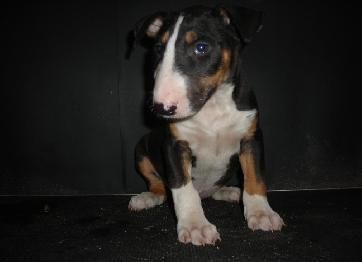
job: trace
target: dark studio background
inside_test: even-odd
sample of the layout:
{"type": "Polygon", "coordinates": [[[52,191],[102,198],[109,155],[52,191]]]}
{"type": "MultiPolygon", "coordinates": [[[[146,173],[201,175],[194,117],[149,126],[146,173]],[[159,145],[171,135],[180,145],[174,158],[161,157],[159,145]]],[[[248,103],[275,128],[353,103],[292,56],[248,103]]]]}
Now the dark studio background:
{"type": "MultiPolygon", "coordinates": [[[[144,67],[146,50],[139,46],[135,47],[130,59],[124,59],[127,48],[127,34],[139,19],[158,10],[173,10],[196,4],[196,1],[91,1],[15,3],[11,1],[2,5],[2,42],[1,117],[2,130],[1,141],[0,194],[43,194],[47,195],[136,193],[145,189],[145,183],[134,170],[133,149],[136,142],[148,129],[149,122],[144,119],[143,103],[145,93],[144,67]]],[[[360,77],[360,33],[361,29],[360,10],[356,1],[352,3],[317,1],[255,1],[198,1],[199,4],[244,4],[265,11],[264,27],[255,40],[245,51],[244,67],[257,95],[261,113],[261,125],[264,133],[268,184],[271,190],[285,189],[336,188],[362,187],[361,118],[360,100],[357,95],[360,84],[354,80],[360,77]]]]}

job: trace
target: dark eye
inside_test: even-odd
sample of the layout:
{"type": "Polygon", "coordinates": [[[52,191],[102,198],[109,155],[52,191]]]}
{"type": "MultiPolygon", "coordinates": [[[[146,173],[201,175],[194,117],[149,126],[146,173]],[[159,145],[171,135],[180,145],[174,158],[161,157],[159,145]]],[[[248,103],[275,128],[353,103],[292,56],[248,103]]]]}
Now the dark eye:
{"type": "Polygon", "coordinates": [[[195,47],[194,52],[196,55],[204,55],[209,51],[209,47],[207,43],[201,42],[197,43],[196,43],[195,47]]]}

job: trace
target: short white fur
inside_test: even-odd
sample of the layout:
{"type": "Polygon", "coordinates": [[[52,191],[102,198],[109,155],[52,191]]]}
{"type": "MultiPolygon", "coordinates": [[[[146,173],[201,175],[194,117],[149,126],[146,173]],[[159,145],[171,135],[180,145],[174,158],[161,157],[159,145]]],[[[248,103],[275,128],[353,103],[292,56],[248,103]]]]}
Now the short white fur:
{"type": "Polygon", "coordinates": [[[244,214],[246,220],[250,229],[255,230],[271,231],[280,230],[285,225],[283,220],[270,206],[266,197],[259,195],[250,195],[244,190],[243,194],[244,214]]]}
{"type": "Polygon", "coordinates": [[[172,194],[173,198],[175,211],[178,221],[177,228],[179,241],[184,243],[188,243],[190,242],[196,245],[215,244],[216,240],[220,240],[220,236],[216,229],[216,227],[207,220],[202,209],[201,200],[198,193],[193,186],[192,181],[187,184],[179,188],[175,189],[171,189],[172,194]]]}
{"type": "Polygon", "coordinates": [[[145,209],[148,209],[161,204],[165,201],[166,197],[163,195],[158,195],[152,192],[143,192],[139,194],[134,196],[130,199],[129,206],[128,205],[129,210],[138,211],[145,209]]]}
{"type": "Polygon", "coordinates": [[[204,215],[202,207],[200,198],[197,192],[194,188],[191,182],[188,183],[188,184],[179,188],[175,189],[171,189],[174,203],[175,203],[175,212],[178,219],[191,219],[189,216],[191,212],[197,218],[203,217],[204,215]]]}
{"type": "Polygon", "coordinates": [[[176,123],[175,125],[178,129],[179,139],[188,141],[190,147],[193,153],[196,157],[196,167],[193,167],[191,171],[194,185],[202,197],[207,197],[214,193],[218,188],[213,186],[225,173],[231,156],[240,152],[240,141],[247,132],[256,116],[257,110],[241,111],[237,109],[232,97],[232,93],[234,88],[233,84],[222,84],[198,113],[190,119],[176,123]]]}
{"type": "Polygon", "coordinates": [[[190,107],[189,102],[187,98],[187,86],[185,76],[181,75],[181,73],[175,69],[175,46],[181,24],[183,20],[183,16],[179,16],[176,23],[173,31],[166,46],[164,54],[163,59],[155,72],[155,77],[154,96],[153,98],[155,103],[160,103],[164,105],[164,109],[166,110],[172,106],[177,106],[176,115],[175,113],[174,117],[180,117],[187,116],[190,112],[190,107]]]}
{"type": "Polygon", "coordinates": [[[163,24],[163,22],[160,18],[156,18],[156,20],[148,27],[147,34],[152,37],[153,36],[158,33],[158,32],[163,24]]]}

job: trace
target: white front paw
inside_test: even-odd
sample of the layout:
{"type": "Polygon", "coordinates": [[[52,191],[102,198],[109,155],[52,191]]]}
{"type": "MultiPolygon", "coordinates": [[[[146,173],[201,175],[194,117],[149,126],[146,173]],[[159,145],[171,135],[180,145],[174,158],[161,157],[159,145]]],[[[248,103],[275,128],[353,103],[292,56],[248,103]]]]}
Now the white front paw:
{"type": "Polygon", "coordinates": [[[247,221],[249,228],[253,230],[273,231],[277,231],[281,230],[284,225],[285,225],[283,219],[270,207],[266,197],[258,195],[250,195],[244,191],[243,197],[244,207],[244,215],[247,221]]]}
{"type": "Polygon", "coordinates": [[[196,222],[179,221],[178,226],[178,238],[180,242],[185,243],[191,243],[198,246],[211,245],[215,245],[216,241],[220,240],[220,235],[217,230],[215,226],[207,221],[201,222],[200,221],[196,222]]]}
{"type": "Polygon", "coordinates": [[[274,231],[280,231],[284,225],[285,225],[283,220],[279,215],[279,214],[273,211],[269,211],[261,210],[254,212],[250,212],[246,217],[248,225],[249,228],[253,230],[274,231]]]}
{"type": "Polygon", "coordinates": [[[205,216],[201,205],[201,201],[198,193],[190,182],[184,186],[176,189],[171,189],[173,197],[176,215],[178,219],[177,229],[179,241],[183,243],[191,243],[198,246],[203,245],[214,245],[218,239],[220,241],[220,236],[215,226],[208,221],[205,216]]]}

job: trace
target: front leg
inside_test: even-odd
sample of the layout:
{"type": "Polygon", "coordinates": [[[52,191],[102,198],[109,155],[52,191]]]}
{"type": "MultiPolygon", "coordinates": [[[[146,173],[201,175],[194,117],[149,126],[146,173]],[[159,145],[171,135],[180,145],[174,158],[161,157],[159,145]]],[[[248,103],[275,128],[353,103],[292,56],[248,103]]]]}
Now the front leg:
{"type": "Polygon", "coordinates": [[[281,230],[284,224],[283,220],[270,206],[267,199],[267,193],[266,186],[262,178],[263,166],[263,148],[261,131],[255,125],[247,137],[241,141],[241,149],[239,157],[244,176],[244,189],[243,193],[244,213],[249,228],[253,230],[259,230],[268,231],[281,230]]]}
{"type": "Polygon", "coordinates": [[[197,191],[192,184],[191,176],[192,158],[191,151],[186,141],[174,140],[168,147],[167,153],[168,163],[169,184],[172,193],[175,211],[178,220],[177,225],[178,238],[181,243],[191,243],[195,245],[205,245],[209,244],[214,245],[217,240],[220,240],[220,236],[215,226],[208,221],[205,216],[203,210],[200,197],[197,191]]]}
{"type": "Polygon", "coordinates": [[[191,181],[186,185],[176,189],[171,189],[175,208],[175,212],[178,220],[177,228],[178,236],[179,241],[183,243],[191,243],[195,245],[202,245],[209,244],[214,245],[217,240],[220,240],[220,236],[215,226],[208,221],[205,216],[202,208],[201,201],[198,193],[193,186],[191,181]]]}

